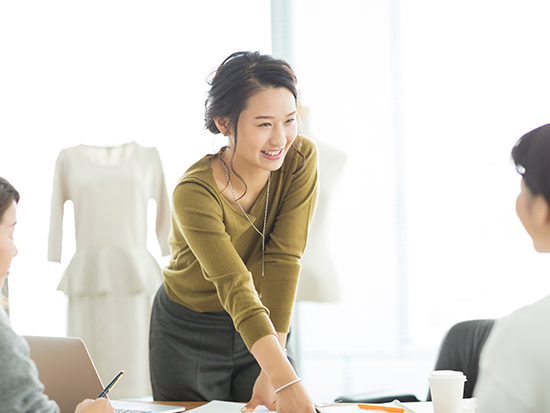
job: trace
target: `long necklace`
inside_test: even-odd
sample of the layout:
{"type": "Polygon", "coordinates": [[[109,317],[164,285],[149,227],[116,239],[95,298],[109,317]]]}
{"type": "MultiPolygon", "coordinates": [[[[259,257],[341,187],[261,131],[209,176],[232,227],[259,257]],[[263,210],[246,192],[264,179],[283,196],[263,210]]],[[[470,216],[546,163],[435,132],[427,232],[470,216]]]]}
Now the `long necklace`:
{"type": "Polygon", "coordinates": [[[263,228],[262,232],[256,227],[242,207],[235,193],[230,180],[223,157],[223,152],[220,156],[220,160],[222,168],[226,177],[227,181],[234,198],[237,204],[246,218],[257,233],[261,236],[262,240],[262,276],[260,284],[260,299],[262,299],[262,293],[263,281],[265,265],[265,235],[268,209],[270,186],[271,172],[269,172],[267,186],[265,210],[263,228]]]}

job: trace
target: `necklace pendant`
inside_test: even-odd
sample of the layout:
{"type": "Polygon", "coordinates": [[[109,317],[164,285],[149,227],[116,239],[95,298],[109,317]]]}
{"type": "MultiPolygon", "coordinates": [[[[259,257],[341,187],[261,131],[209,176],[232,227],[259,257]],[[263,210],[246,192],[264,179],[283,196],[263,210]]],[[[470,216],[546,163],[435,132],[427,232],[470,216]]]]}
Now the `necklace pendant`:
{"type": "Polygon", "coordinates": [[[220,158],[221,165],[227,180],[229,186],[235,200],[235,201],[246,218],[257,233],[261,236],[262,240],[261,248],[262,250],[262,269],[260,283],[259,299],[262,300],[263,294],[263,278],[265,274],[265,237],[267,221],[270,188],[271,172],[269,172],[267,186],[266,199],[263,228],[262,232],[259,231],[241,205],[236,195],[232,186],[230,178],[224,161],[221,155],[220,158]]]}

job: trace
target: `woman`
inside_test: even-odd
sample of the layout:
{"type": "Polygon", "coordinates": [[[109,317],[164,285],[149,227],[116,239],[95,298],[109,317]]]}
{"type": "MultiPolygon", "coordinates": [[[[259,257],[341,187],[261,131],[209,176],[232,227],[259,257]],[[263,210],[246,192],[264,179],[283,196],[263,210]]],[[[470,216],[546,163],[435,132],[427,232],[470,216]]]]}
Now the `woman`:
{"type": "Polygon", "coordinates": [[[252,411],[259,403],[279,412],[313,412],[314,407],[306,391],[284,353],[300,268],[299,260],[304,250],[317,199],[317,155],[315,145],[305,137],[297,135],[297,99],[296,78],[288,63],[257,52],[241,52],[230,55],[214,74],[206,103],[205,127],[215,134],[221,133],[228,138],[228,145],[215,154],[204,157],[186,171],[173,193],[172,230],[169,240],[172,258],[170,264],[163,270],[165,281],[158,292],[153,307],[150,338],[150,364],[154,400],[209,400],[250,401],[242,410],[252,411]]]}
{"type": "MultiPolygon", "coordinates": [[[[8,318],[4,309],[5,301],[0,297],[0,325],[0,408],[1,412],[20,413],[42,413],[59,412],[59,407],[43,393],[44,386],[40,383],[35,365],[29,357],[29,348],[24,339],[16,335],[12,329],[8,318]]],[[[0,287],[8,274],[12,259],[17,253],[17,249],[14,243],[13,235],[16,223],[16,210],[19,199],[19,194],[9,182],[0,177],[0,287]]],[[[106,397],[95,401],[87,399],[80,403],[76,408],[75,413],[110,413],[114,411],[106,397]]]]}
{"type": "MultiPolygon", "coordinates": [[[[478,400],[478,409],[479,413],[496,412],[538,412],[550,410],[550,295],[537,302],[520,309],[508,316],[497,320],[485,345],[480,359],[480,372],[474,393],[478,400]]],[[[550,123],[528,133],[519,140],[511,152],[518,171],[522,176],[520,193],[516,203],[516,212],[526,230],[531,237],[536,251],[541,252],[550,252],[550,123]]]]}

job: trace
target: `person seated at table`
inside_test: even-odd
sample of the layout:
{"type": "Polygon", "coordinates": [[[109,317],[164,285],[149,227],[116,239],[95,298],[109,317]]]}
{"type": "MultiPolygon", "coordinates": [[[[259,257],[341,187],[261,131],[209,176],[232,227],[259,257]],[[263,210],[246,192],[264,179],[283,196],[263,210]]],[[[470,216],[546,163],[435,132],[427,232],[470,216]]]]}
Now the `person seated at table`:
{"type": "MultiPolygon", "coordinates": [[[[497,320],[481,354],[479,375],[474,394],[478,401],[478,413],[527,412],[541,412],[550,410],[550,295],[533,304],[522,308],[509,315],[497,320]]],[[[550,123],[527,133],[517,142],[512,151],[512,156],[518,172],[522,175],[521,190],[516,202],[516,212],[526,230],[532,239],[535,250],[539,252],[550,252],[550,123]]]]}
{"type": "MultiPolygon", "coordinates": [[[[56,403],[48,398],[43,392],[44,386],[39,380],[36,367],[29,356],[30,350],[27,342],[13,331],[5,310],[6,302],[4,298],[0,296],[0,411],[8,413],[58,413],[60,410],[56,403]]],[[[16,223],[16,211],[19,198],[19,194],[9,182],[0,177],[0,288],[8,275],[12,259],[17,253],[13,236],[16,223]]],[[[75,413],[111,413],[115,411],[105,397],[94,401],[87,398],[75,408],[75,413]]]]}

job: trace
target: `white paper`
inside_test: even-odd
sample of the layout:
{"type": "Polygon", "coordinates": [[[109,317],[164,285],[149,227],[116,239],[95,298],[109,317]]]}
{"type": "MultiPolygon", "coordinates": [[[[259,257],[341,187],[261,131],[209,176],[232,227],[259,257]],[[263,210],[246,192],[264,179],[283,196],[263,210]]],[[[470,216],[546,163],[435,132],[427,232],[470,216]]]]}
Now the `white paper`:
{"type": "MultiPolygon", "coordinates": [[[[240,403],[221,401],[212,401],[200,407],[193,409],[193,413],[242,413],[240,409],[247,403],[240,403]]],[[[322,413],[365,413],[376,412],[376,410],[369,410],[361,409],[355,404],[336,404],[330,406],[318,408],[322,413]]],[[[410,403],[402,403],[407,407],[412,409],[417,413],[434,413],[432,402],[412,402],[410,403]]],[[[474,413],[476,410],[476,398],[463,400],[463,413],[469,412],[474,413]]],[[[271,412],[264,406],[259,406],[253,412],[264,413],[271,412]]],[[[392,403],[386,403],[379,406],[388,406],[395,407],[392,403]]]]}
{"type": "MultiPolygon", "coordinates": [[[[247,404],[245,403],[241,403],[222,401],[217,401],[215,400],[197,408],[193,409],[193,412],[202,413],[242,413],[240,409],[247,404]]],[[[258,406],[253,412],[263,413],[270,411],[264,406],[258,406]]]]}
{"type": "MultiPolygon", "coordinates": [[[[375,410],[369,410],[361,409],[356,405],[339,405],[335,405],[319,408],[317,409],[324,413],[363,413],[378,412],[375,410]]],[[[401,403],[405,406],[413,410],[417,413],[434,413],[432,402],[410,402],[408,403],[401,403]]],[[[462,405],[463,406],[462,413],[472,413],[476,412],[476,401],[475,397],[470,399],[464,399],[462,405]]],[[[395,407],[394,403],[384,403],[379,406],[386,406],[395,407]]]]}

